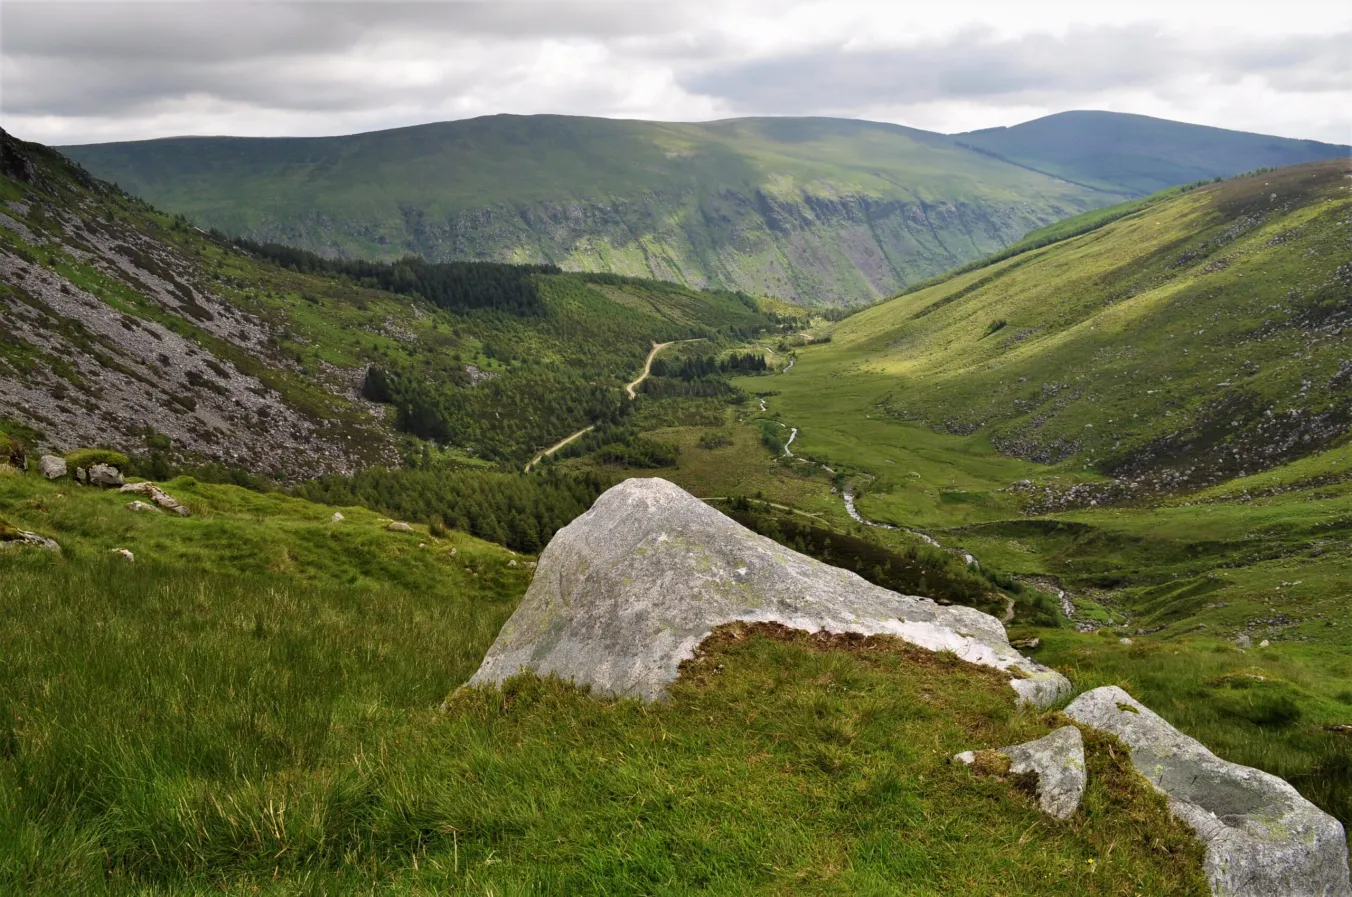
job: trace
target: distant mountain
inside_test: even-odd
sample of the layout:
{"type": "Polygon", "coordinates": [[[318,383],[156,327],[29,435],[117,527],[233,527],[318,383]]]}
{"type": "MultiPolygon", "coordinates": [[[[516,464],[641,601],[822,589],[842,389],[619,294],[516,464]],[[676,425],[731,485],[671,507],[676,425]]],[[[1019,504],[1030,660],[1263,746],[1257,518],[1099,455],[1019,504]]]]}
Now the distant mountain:
{"type": "Polygon", "coordinates": [[[866,302],[1005,247],[1031,229],[1171,183],[1293,161],[1288,146],[1336,155],[1338,147],[1232,133],[1242,146],[1269,145],[1271,150],[1222,153],[1211,167],[1197,161],[1206,149],[1193,131],[1222,132],[1131,116],[1085,113],[1146,131],[1138,140],[1150,150],[1139,164],[1150,176],[1123,177],[1115,170],[1085,173],[1056,156],[1067,148],[1004,128],[1022,142],[1010,149],[989,131],[953,137],[886,124],[825,118],[740,119],[694,125],[557,116],[495,116],[332,138],[188,138],[68,147],[63,151],[95,173],[168,210],[228,233],[290,244],[330,256],[396,258],[410,252],[429,258],[553,262],[569,269],[606,271],[745,290],[813,304],[866,302]]]}
{"type": "Polygon", "coordinates": [[[954,136],[958,142],[1014,163],[1084,185],[1138,196],[1199,179],[1231,175],[1264,167],[1281,167],[1349,155],[1352,147],[1309,140],[1296,140],[1184,123],[1137,115],[1097,111],[1075,111],[1052,115],[1012,127],[984,129],[954,136]]]}

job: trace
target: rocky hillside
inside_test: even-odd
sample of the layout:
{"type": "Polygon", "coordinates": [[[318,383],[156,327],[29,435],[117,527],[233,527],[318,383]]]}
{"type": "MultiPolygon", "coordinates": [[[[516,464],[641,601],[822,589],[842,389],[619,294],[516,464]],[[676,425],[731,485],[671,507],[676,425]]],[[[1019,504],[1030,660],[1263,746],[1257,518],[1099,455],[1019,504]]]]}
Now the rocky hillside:
{"type": "Polygon", "coordinates": [[[410,252],[432,259],[489,259],[556,263],[567,269],[605,271],[753,292],[813,304],[851,304],[875,299],[1005,247],[1025,233],[1061,218],[1184,181],[1337,155],[1345,148],[1103,113],[1113,121],[1052,123],[1054,133],[945,135],[871,122],[810,118],[742,119],[694,125],[554,116],[496,116],[342,137],[295,139],[185,138],[64,148],[92,172],[200,225],[262,240],[276,240],[332,256],[395,258],[410,252]],[[1060,157],[1111,125],[1118,149],[1107,154],[1092,146],[1068,162],[1060,157]]]}
{"type": "Polygon", "coordinates": [[[696,292],[670,285],[611,278],[606,284],[528,269],[438,266],[384,271],[381,278],[325,270],[315,258],[250,254],[91,177],[52,150],[2,135],[0,161],[0,429],[30,446],[63,452],[86,445],[197,462],[209,461],[289,480],[399,460],[402,432],[437,441],[466,455],[515,463],[620,404],[622,385],[638,373],[651,340],[765,329],[771,321],[750,297],[696,292]],[[368,281],[403,291],[397,294],[369,287],[368,281]],[[378,385],[367,384],[372,368],[379,370],[378,385]]]}

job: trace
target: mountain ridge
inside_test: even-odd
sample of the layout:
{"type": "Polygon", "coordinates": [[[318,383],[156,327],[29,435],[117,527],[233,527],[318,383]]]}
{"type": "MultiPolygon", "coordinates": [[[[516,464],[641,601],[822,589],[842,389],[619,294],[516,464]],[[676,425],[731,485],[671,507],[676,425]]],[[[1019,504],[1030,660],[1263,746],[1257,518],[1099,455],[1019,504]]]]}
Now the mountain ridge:
{"type": "MultiPolygon", "coordinates": [[[[1307,159],[1299,141],[1263,137],[1257,149],[1232,152],[1220,168],[1199,168],[1191,159],[1204,127],[1165,122],[1149,126],[1167,137],[1162,150],[1152,143],[1123,164],[1129,173],[1028,159],[1026,124],[1009,129],[1021,142],[1016,153],[991,134],[947,135],[887,123],[825,117],[734,118],[698,123],[505,114],[334,137],[277,138],[193,137],[63,147],[68,156],[160,207],[236,236],[284,243],[332,257],[392,259],[411,252],[432,260],[473,259],[557,264],[568,270],[604,271],[751,292],[813,305],[848,305],[872,301],[1010,245],[1031,230],[1171,184],[1307,159]]],[[[1057,122],[1096,121],[1095,114],[1077,114],[1057,122]]],[[[1319,144],[1327,155],[1343,150],[1319,144]]],[[[1123,127],[1142,126],[1128,116],[1123,127]]]]}

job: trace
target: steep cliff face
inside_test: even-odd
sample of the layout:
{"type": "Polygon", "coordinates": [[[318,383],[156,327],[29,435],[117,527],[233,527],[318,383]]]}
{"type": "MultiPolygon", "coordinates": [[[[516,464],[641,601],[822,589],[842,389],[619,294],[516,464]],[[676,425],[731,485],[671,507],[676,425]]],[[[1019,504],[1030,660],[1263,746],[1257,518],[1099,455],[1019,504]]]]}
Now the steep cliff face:
{"type": "Polygon", "coordinates": [[[799,190],[787,196],[760,189],[723,189],[711,193],[654,191],[634,197],[592,202],[539,202],[518,205],[502,204],[438,215],[411,203],[402,205],[400,219],[377,226],[370,221],[315,213],[272,215],[243,231],[251,239],[286,243],[333,256],[351,255],[355,245],[383,255],[414,253],[435,261],[471,258],[525,262],[554,262],[569,270],[599,270],[679,282],[690,286],[736,289],[804,302],[834,305],[870,301],[1010,244],[1028,231],[1084,210],[1085,201],[925,201],[855,193],[818,195],[799,190]]]}

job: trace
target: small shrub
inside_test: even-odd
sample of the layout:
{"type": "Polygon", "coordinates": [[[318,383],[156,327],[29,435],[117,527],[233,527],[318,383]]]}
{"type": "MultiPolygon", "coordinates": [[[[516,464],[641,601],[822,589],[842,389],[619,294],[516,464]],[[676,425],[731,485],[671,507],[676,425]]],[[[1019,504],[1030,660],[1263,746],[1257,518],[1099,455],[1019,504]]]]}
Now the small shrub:
{"type": "Polygon", "coordinates": [[[129,465],[129,460],[127,456],[114,450],[104,449],[80,449],[66,455],[65,459],[71,468],[86,468],[96,464],[103,464],[120,469],[129,465]]]}
{"type": "Polygon", "coordinates": [[[712,450],[732,445],[734,441],[726,431],[719,430],[706,433],[701,435],[698,441],[699,447],[708,450],[712,450]]]}
{"type": "Polygon", "coordinates": [[[993,334],[1006,327],[1008,322],[1004,319],[996,319],[989,323],[982,337],[984,340],[984,338],[993,334]]]}

